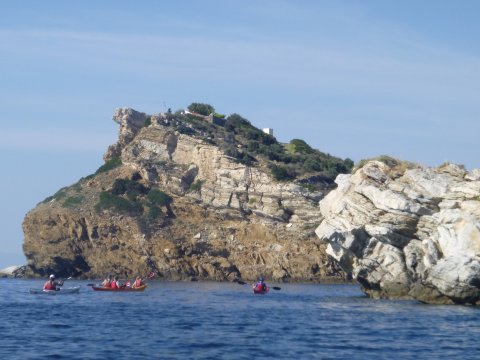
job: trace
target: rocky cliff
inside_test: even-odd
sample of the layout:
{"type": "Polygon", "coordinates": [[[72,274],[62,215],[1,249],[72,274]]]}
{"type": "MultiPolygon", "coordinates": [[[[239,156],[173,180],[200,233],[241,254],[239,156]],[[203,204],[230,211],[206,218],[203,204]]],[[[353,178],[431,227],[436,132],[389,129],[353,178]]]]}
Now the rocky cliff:
{"type": "Polygon", "coordinates": [[[383,161],[370,161],[352,175],[339,175],[336,180],[338,187],[319,202],[323,219],[316,231],[319,238],[329,243],[327,252],[336,259],[344,270],[351,274],[360,283],[367,294],[376,298],[397,298],[416,299],[430,303],[453,303],[480,304],[480,170],[466,171],[461,167],[447,164],[438,168],[424,168],[390,159],[383,161]]]}
{"type": "Polygon", "coordinates": [[[326,256],[325,247],[313,233],[321,217],[317,202],[336,185],[325,172],[311,171],[288,181],[277,180],[273,174],[291,177],[294,160],[303,159],[311,166],[320,166],[322,159],[327,159],[331,169],[343,169],[343,161],[313,151],[300,141],[288,147],[290,154],[274,138],[264,135],[239,116],[227,119],[225,128],[194,117],[177,114],[161,114],[150,116],[131,109],[118,109],[113,118],[120,126],[119,141],[110,147],[105,155],[105,164],[95,173],[49,197],[26,215],[23,226],[25,236],[24,251],[28,261],[28,275],[43,276],[49,273],[87,278],[101,277],[108,273],[115,273],[126,277],[153,271],[165,279],[204,279],[217,280],[254,279],[260,274],[277,281],[320,281],[332,278],[342,279],[342,271],[326,256]],[[289,163],[280,168],[280,155],[289,163]],[[244,133],[250,141],[242,141],[244,133]]]}

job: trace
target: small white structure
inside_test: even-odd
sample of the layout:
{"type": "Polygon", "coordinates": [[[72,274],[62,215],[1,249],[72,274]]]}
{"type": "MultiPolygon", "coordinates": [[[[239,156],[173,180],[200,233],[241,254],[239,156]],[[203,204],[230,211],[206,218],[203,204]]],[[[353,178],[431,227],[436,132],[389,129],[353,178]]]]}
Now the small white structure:
{"type": "Polygon", "coordinates": [[[271,128],[263,128],[263,132],[269,135],[273,136],[273,129],[271,128]]]}

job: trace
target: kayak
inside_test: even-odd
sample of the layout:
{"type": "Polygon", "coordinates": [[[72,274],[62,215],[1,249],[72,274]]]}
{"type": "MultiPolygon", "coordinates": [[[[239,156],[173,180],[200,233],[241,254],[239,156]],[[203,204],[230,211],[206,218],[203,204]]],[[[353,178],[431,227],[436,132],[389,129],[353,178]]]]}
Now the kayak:
{"type": "Polygon", "coordinates": [[[141,286],[136,288],[126,287],[113,289],[111,288],[107,288],[100,286],[92,286],[92,289],[95,291],[102,291],[121,292],[140,292],[145,290],[148,285],[143,285],[141,286]]]}
{"type": "Polygon", "coordinates": [[[39,294],[58,295],[62,295],[79,293],[80,289],[80,285],[76,287],[65,288],[61,288],[58,290],[47,290],[31,288],[29,290],[30,294],[39,294]]]}
{"type": "Polygon", "coordinates": [[[257,289],[256,287],[253,287],[253,293],[256,294],[264,294],[268,293],[270,288],[268,287],[267,286],[265,290],[261,289],[257,289]]]}

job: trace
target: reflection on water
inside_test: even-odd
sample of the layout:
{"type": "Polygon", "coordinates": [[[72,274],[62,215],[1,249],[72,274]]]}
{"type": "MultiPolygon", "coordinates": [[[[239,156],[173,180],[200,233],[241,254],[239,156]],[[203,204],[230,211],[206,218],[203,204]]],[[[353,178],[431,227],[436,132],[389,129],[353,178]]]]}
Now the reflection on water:
{"type": "Polygon", "coordinates": [[[279,284],[281,291],[272,290],[266,295],[253,295],[248,285],[206,282],[184,283],[152,282],[144,293],[117,293],[95,292],[86,286],[86,281],[69,281],[65,286],[82,286],[80,294],[58,296],[28,295],[29,287],[41,287],[44,281],[2,279],[0,303],[2,314],[0,325],[0,359],[36,359],[43,358],[76,359],[263,359],[306,359],[425,358],[451,358],[474,359],[480,357],[480,310],[474,307],[425,305],[411,301],[392,301],[366,299],[356,285],[279,284]]]}

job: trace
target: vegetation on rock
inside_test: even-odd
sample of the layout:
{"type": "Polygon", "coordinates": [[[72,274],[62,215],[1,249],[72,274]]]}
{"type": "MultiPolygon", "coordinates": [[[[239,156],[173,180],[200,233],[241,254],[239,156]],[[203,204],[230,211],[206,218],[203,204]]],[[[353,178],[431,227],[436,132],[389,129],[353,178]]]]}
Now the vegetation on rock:
{"type": "Polygon", "coordinates": [[[188,110],[199,114],[207,116],[215,112],[215,111],[214,107],[208,104],[198,103],[193,103],[188,106],[188,110]]]}
{"type": "Polygon", "coordinates": [[[388,166],[390,170],[390,174],[397,174],[393,177],[397,177],[403,174],[406,170],[418,167],[419,166],[411,162],[405,161],[400,160],[386,155],[382,155],[380,156],[368,159],[362,159],[352,168],[351,173],[355,173],[358,170],[364,167],[368,162],[373,161],[378,161],[383,163],[388,166]]]}
{"type": "Polygon", "coordinates": [[[118,157],[114,158],[113,158],[107,161],[101,166],[99,167],[95,173],[95,175],[97,175],[101,173],[109,171],[121,165],[122,163],[120,158],[118,157]]]}
{"type": "Polygon", "coordinates": [[[131,179],[115,179],[111,189],[100,193],[98,200],[94,208],[98,212],[105,210],[112,211],[129,215],[142,217],[146,214],[149,221],[153,221],[163,214],[161,207],[167,207],[167,214],[171,215],[172,213],[170,206],[174,199],[159,189],[146,186],[139,182],[140,179],[138,174],[134,174],[131,179]]]}
{"type": "MultiPolygon", "coordinates": [[[[227,155],[244,165],[257,166],[266,165],[275,179],[285,181],[289,181],[318,173],[333,180],[340,173],[349,173],[354,165],[353,161],[347,158],[343,160],[312,148],[303,140],[295,139],[287,144],[280,143],[275,138],[252,125],[250,121],[240,115],[235,113],[226,117],[224,126],[216,125],[194,115],[178,112],[173,115],[173,120],[169,123],[183,134],[199,138],[210,144],[218,146],[227,155]]],[[[214,107],[208,104],[192,103],[187,109],[198,114],[207,115],[214,113],[214,107]]]]}

